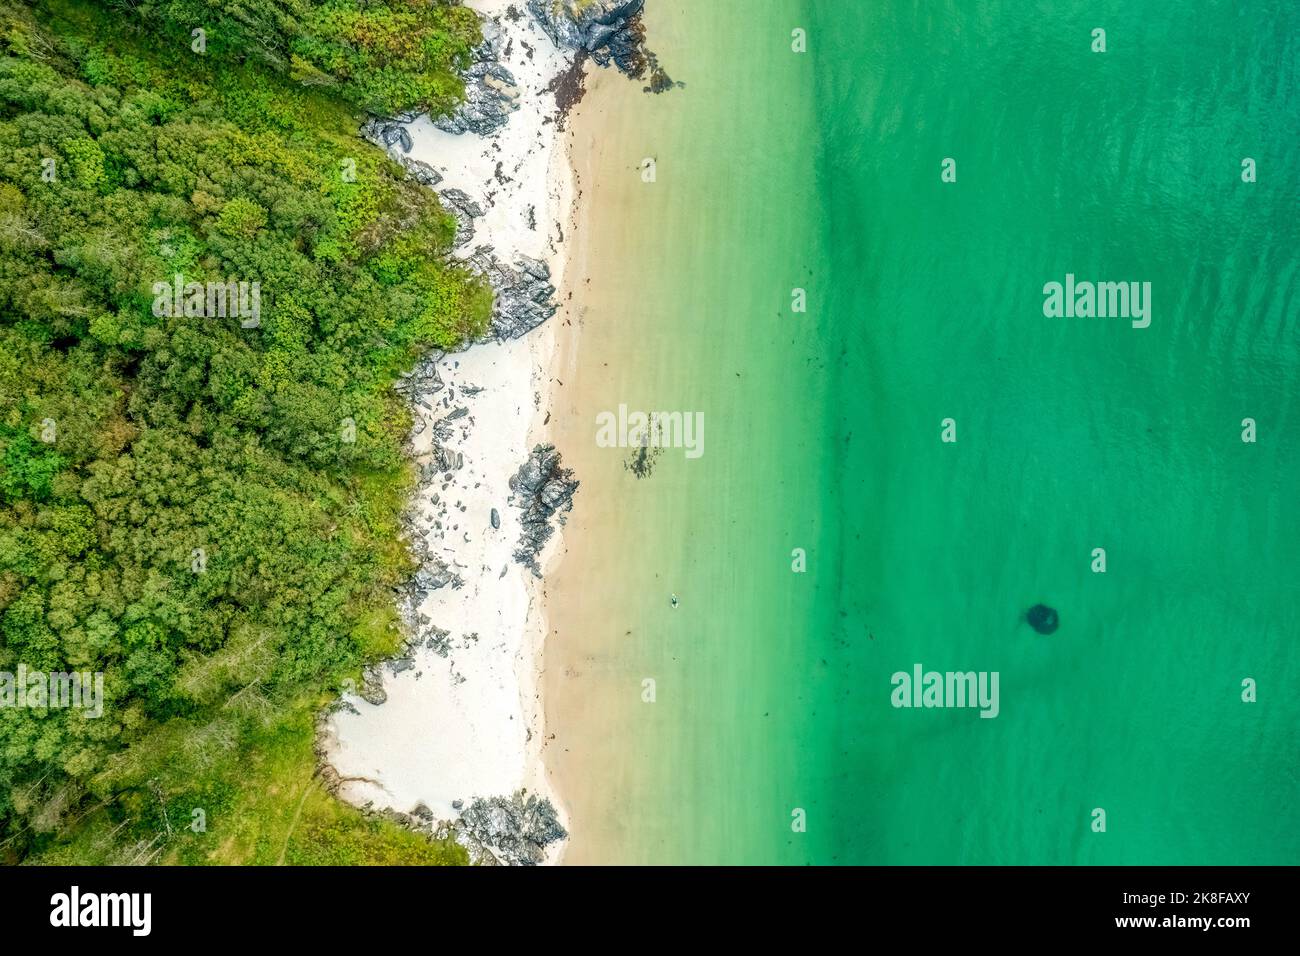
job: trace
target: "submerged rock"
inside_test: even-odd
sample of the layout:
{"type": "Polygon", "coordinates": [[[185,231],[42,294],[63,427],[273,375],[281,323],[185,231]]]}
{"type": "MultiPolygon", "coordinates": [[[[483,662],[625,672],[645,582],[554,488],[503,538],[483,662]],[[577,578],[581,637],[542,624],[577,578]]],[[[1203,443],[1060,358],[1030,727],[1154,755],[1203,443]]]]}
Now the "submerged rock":
{"type": "Polygon", "coordinates": [[[1026,618],[1031,627],[1040,634],[1051,634],[1059,627],[1059,616],[1056,610],[1044,604],[1036,604],[1027,611],[1026,618]]]}
{"type": "Polygon", "coordinates": [[[541,576],[538,557],[553,532],[551,517],[556,517],[557,523],[564,524],[563,513],[571,510],[573,497],[579,485],[572,471],[562,467],[560,454],[553,445],[538,445],[509,483],[512,493],[511,500],[523,510],[523,530],[514,556],[517,561],[530,569],[537,578],[541,576]]]}

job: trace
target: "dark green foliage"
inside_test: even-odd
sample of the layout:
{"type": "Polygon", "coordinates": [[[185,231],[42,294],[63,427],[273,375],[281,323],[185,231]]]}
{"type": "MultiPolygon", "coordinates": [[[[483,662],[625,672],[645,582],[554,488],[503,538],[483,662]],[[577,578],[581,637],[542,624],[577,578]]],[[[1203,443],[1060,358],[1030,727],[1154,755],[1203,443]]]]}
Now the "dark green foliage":
{"type": "Polygon", "coordinates": [[[446,112],[456,105],[463,92],[457,71],[469,64],[470,50],[482,40],[477,20],[468,9],[442,0],[172,0],[102,0],[123,19],[137,18],[146,26],[159,29],[174,47],[192,51],[201,29],[204,54],[227,61],[254,58],[306,85],[323,86],[363,109],[386,115],[412,109],[446,112]]]}
{"type": "MultiPolygon", "coordinates": [[[[393,648],[392,587],[409,571],[396,521],[408,480],[400,448],[410,418],[390,385],[425,348],[457,345],[485,328],[491,295],[444,257],[454,226],[431,192],[401,179],[401,169],[356,136],[352,109],[249,64],[233,64],[121,33],[95,6],[29,8],[0,2],[0,666],[104,672],[106,713],[96,721],[74,711],[0,708],[0,859],[44,851],[57,860],[88,826],[96,857],[111,861],[121,840],[158,842],[158,814],[188,793],[209,792],[215,833],[223,805],[244,807],[239,847],[222,858],[273,861],[287,851],[248,822],[261,808],[284,827],[285,801],[310,817],[294,834],[338,834],[360,824],[324,795],[309,800],[312,714],[370,655],[393,648]],[[261,327],[243,328],[239,318],[156,314],[154,286],[178,276],[185,282],[259,282],[261,327]],[[274,759],[256,749],[257,739],[284,751],[274,759]]],[[[170,834],[158,851],[188,860],[212,856],[196,836],[170,834]]],[[[314,844],[297,852],[316,858],[354,858],[314,844]]],[[[207,3],[156,5],[171,12],[207,3]]]]}

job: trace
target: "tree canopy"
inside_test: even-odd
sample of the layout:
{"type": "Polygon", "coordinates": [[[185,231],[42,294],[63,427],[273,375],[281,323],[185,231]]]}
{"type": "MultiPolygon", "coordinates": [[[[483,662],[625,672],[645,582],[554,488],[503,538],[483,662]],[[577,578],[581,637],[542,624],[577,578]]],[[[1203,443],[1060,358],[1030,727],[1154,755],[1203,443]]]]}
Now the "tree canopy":
{"type": "MultiPolygon", "coordinates": [[[[356,135],[356,104],[397,94],[402,66],[424,56],[448,69],[471,36],[463,10],[437,3],[142,3],[139,15],[185,26],[200,13],[220,8],[213,34],[257,57],[232,57],[216,42],[200,55],[166,29],[154,38],[101,7],[0,2],[0,667],[104,673],[104,717],[90,720],[77,710],[0,707],[0,859],[40,854],[66,861],[70,847],[110,862],[144,847],[164,859],[212,859],[217,842],[185,829],[195,808],[205,808],[209,828],[239,834],[236,858],[271,862],[286,852],[248,817],[263,811],[279,820],[301,792],[308,816],[288,855],[338,862],[409,851],[403,835],[356,836],[379,826],[309,793],[313,715],[364,662],[398,643],[392,590],[411,570],[396,520],[411,482],[401,447],[411,419],[391,384],[428,347],[455,347],[486,328],[491,292],[446,255],[455,227],[433,192],[404,179],[401,168],[356,135]],[[257,283],[261,317],[251,328],[237,315],[157,314],[157,286],[257,283]],[[301,86],[297,57],[339,81],[323,91],[301,86]],[[398,44],[391,40],[404,16],[424,25],[398,44]]],[[[457,93],[435,72],[400,94],[404,102],[457,93]]]]}
{"type": "Polygon", "coordinates": [[[123,18],[161,32],[175,44],[205,46],[207,53],[230,62],[252,57],[282,72],[302,84],[327,87],[348,102],[375,113],[388,114],[414,109],[442,112],[452,109],[464,94],[458,71],[469,65],[470,50],[482,40],[478,20],[470,10],[446,0],[168,0],[102,0],[123,18]]]}

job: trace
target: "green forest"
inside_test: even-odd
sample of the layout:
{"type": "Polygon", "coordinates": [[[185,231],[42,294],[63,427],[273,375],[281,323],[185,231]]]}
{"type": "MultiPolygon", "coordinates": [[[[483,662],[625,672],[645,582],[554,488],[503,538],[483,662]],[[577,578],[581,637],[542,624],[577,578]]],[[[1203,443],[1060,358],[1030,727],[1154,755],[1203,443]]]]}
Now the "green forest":
{"type": "Polygon", "coordinates": [[[453,107],[462,93],[457,73],[480,38],[474,15],[455,4],[388,0],[182,0],[134,3],[0,2],[0,670],[102,672],[103,717],[68,708],[0,707],[0,863],[460,863],[464,852],[340,804],[317,778],[313,747],[318,714],[367,663],[401,646],[392,590],[414,569],[399,536],[399,514],[413,479],[401,449],[411,417],[392,384],[426,349],[455,347],[486,330],[492,293],[447,257],[455,227],[432,191],[405,180],[402,168],[356,135],[364,114],[453,107]],[[259,321],[156,307],[154,286],[174,283],[258,283],[259,321]]]}

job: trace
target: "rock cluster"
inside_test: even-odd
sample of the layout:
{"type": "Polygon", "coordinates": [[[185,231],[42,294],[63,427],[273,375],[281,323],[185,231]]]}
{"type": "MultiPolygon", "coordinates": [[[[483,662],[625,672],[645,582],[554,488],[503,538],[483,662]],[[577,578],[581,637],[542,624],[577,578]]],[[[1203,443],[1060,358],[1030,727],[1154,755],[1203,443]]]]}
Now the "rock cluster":
{"type": "Polygon", "coordinates": [[[528,0],[527,9],[558,48],[585,52],[600,66],[612,63],[629,76],[640,78],[645,74],[650,59],[644,47],[644,31],[640,18],[645,0],[528,0]]]}
{"type": "Polygon", "coordinates": [[[424,355],[411,371],[401,375],[392,388],[414,404],[418,403],[427,410],[433,410],[428,400],[445,387],[437,368],[438,364],[444,356],[442,352],[432,351],[424,355]]]}
{"type": "MultiPolygon", "coordinates": [[[[371,801],[361,808],[367,815],[388,820],[438,840],[454,840],[466,848],[472,866],[532,866],[545,862],[547,847],[568,837],[551,802],[522,789],[509,796],[474,798],[467,807],[462,800],[453,801],[451,808],[460,815],[454,820],[439,820],[427,805],[418,802],[408,814],[388,808],[377,809],[371,801]]],[[[344,780],[327,762],[322,765],[321,776],[327,787],[336,792],[344,780]]]]}
{"type": "Polygon", "coordinates": [[[555,314],[557,306],[551,301],[556,289],[550,281],[550,269],[545,262],[519,254],[515,258],[515,268],[500,262],[491,246],[479,246],[466,260],[475,271],[487,279],[494,292],[494,302],[488,337],[502,341],[520,337],[555,314]]]}
{"type": "Polygon", "coordinates": [[[455,134],[470,132],[486,137],[505,125],[511,113],[519,108],[520,89],[514,76],[500,61],[499,45],[501,33],[500,27],[491,19],[484,19],[480,22],[485,41],[474,51],[474,62],[462,75],[465,86],[465,100],[452,114],[434,119],[433,124],[441,130],[455,134]]]}
{"type": "Polygon", "coordinates": [[[480,218],[486,213],[481,205],[462,190],[454,188],[441,190],[440,195],[444,201],[444,205],[457,221],[456,235],[453,241],[453,248],[459,248],[465,245],[472,239],[475,230],[474,219],[480,218]]]}
{"type": "Polygon", "coordinates": [[[402,154],[409,153],[413,146],[413,139],[404,124],[412,120],[414,116],[402,116],[390,118],[371,117],[360,127],[360,136],[386,149],[399,162],[402,154]]]}
{"type": "Polygon", "coordinates": [[[370,705],[380,705],[386,702],[387,694],[383,687],[382,674],[379,667],[373,666],[365,668],[363,672],[363,682],[357,694],[370,705]]]}
{"type": "Polygon", "coordinates": [[[551,520],[554,516],[559,524],[564,524],[564,513],[571,510],[573,497],[579,485],[572,471],[562,467],[560,454],[553,445],[537,445],[527,460],[509,482],[512,492],[511,501],[522,509],[522,531],[519,543],[514,554],[515,560],[529,568],[537,578],[541,576],[538,558],[554,530],[551,520]]]}
{"type": "Polygon", "coordinates": [[[426,186],[434,187],[444,179],[443,174],[428,164],[407,155],[414,145],[409,131],[404,124],[414,117],[387,119],[372,117],[360,127],[360,136],[385,149],[391,158],[403,166],[409,179],[426,186]]]}
{"type": "Polygon", "coordinates": [[[484,850],[498,862],[510,865],[536,865],[545,861],[546,847],[567,837],[567,832],[559,821],[557,812],[550,801],[520,790],[510,797],[475,798],[461,812],[461,817],[454,824],[457,840],[466,846],[475,862],[485,862],[484,850]]]}

